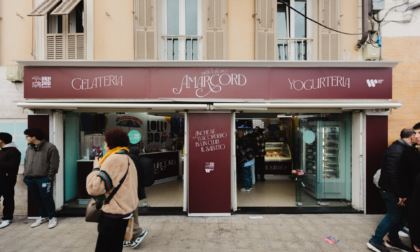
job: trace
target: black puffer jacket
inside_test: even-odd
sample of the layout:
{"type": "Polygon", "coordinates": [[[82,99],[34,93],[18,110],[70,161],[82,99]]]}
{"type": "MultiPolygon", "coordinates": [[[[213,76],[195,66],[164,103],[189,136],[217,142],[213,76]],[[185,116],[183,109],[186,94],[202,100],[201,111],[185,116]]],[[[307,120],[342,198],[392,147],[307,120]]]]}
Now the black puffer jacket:
{"type": "Polygon", "coordinates": [[[142,162],[139,156],[140,152],[139,148],[135,147],[130,147],[130,151],[128,155],[133,161],[135,165],[137,170],[138,182],[138,196],[139,200],[146,198],[146,195],[144,185],[142,185],[140,176],[141,174],[141,170],[140,172],[142,166],[142,162]]]}
{"type": "Polygon", "coordinates": [[[415,184],[417,175],[420,173],[420,157],[419,153],[415,147],[410,147],[412,148],[407,148],[403,151],[401,163],[401,167],[399,171],[399,196],[402,198],[408,198],[411,194],[415,184]]]}
{"type": "Polygon", "coordinates": [[[12,178],[16,179],[16,178],[21,160],[21,152],[17,149],[13,143],[6,145],[0,152],[0,179],[5,179],[12,178]]]}
{"type": "Polygon", "coordinates": [[[402,156],[404,151],[408,149],[413,147],[403,140],[399,139],[391,144],[386,151],[383,156],[382,160],[381,175],[379,181],[379,187],[383,190],[389,192],[394,193],[399,196],[401,196],[401,189],[399,185],[401,182],[399,179],[399,171],[402,165],[402,156]]]}

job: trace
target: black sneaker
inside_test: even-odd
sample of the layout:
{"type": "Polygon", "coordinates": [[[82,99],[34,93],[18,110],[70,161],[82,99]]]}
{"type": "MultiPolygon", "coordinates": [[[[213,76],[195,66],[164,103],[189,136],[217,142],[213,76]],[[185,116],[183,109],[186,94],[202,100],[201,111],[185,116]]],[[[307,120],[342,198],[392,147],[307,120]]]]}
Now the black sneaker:
{"type": "Polygon", "coordinates": [[[389,238],[388,238],[385,243],[385,245],[389,248],[397,249],[401,251],[411,252],[411,248],[405,245],[400,241],[396,242],[391,242],[389,238]]]}
{"type": "Polygon", "coordinates": [[[367,243],[367,247],[371,250],[377,252],[389,252],[389,251],[385,245],[384,244],[380,244],[374,243],[370,241],[367,243]]]}

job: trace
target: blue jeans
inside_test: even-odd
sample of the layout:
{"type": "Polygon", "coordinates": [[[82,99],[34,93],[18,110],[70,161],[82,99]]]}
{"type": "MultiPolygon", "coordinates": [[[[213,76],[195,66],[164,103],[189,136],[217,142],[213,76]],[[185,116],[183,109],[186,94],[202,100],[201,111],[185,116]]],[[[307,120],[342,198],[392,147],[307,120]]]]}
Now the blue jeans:
{"type": "Polygon", "coordinates": [[[245,189],[249,189],[252,188],[252,183],[251,170],[250,166],[244,166],[243,169],[243,185],[245,189]]]}
{"type": "Polygon", "coordinates": [[[397,205],[399,200],[397,196],[393,193],[381,191],[381,195],[384,200],[386,205],[387,213],[377,227],[375,233],[370,240],[372,242],[378,244],[383,244],[383,237],[388,233],[388,237],[392,242],[396,242],[400,241],[398,233],[404,225],[404,217],[403,215],[404,207],[397,205]]]}
{"type": "Polygon", "coordinates": [[[56,217],[55,204],[53,197],[53,181],[46,177],[40,177],[42,178],[34,177],[25,177],[23,181],[28,187],[28,189],[38,209],[38,212],[41,217],[47,217],[51,218],[56,217]]]}

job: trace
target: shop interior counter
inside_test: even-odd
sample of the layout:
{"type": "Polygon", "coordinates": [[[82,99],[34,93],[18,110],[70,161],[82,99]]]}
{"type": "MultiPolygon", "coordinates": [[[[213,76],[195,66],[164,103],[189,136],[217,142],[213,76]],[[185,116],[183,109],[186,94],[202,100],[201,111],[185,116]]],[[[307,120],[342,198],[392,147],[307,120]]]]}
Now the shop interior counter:
{"type": "Polygon", "coordinates": [[[265,146],[266,154],[264,158],[265,162],[265,174],[271,174],[290,175],[292,168],[292,161],[290,149],[288,144],[284,142],[266,142],[265,146]]]}

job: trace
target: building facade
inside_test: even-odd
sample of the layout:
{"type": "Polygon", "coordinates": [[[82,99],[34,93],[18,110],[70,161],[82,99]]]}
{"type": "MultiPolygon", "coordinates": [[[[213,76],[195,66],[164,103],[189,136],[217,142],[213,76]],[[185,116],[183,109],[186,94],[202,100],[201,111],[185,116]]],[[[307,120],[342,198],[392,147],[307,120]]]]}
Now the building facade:
{"type": "MultiPolygon", "coordinates": [[[[247,206],[274,207],[303,206],[334,209],[338,207],[371,213],[379,211],[372,205],[378,198],[370,181],[380,162],[381,153],[388,145],[388,116],[392,109],[394,115],[400,111],[401,101],[394,96],[396,78],[392,69],[397,66],[398,56],[382,61],[366,62],[366,43],[358,50],[356,46],[359,40],[363,40],[366,6],[364,1],[321,0],[317,1],[292,0],[286,1],[264,0],[150,0],[118,1],[73,0],[63,1],[35,0],[32,5],[25,1],[15,1],[16,4],[0,6],[0,63],[3,74],[0,80],[7,92],[1,92],[2,102],[12,105],[12,110],[0,112],[0,122],[7,127],[13,125],[15,141],[24,140],[22,128],[38,126],[46,131],[50,141],[57,145],[61,158],[55,194],[58,209],[79,208],[87,197],[80,184],[89,168],[91,158],[101,146],[103,131],[113,127],[122,127],[133,134],[133,144],[142,148],[144,154],[155,160],[155,171],[161,184],[182,180],[179,206],[190,215],[229,214],[247,206]],[[292,169],[306,170],[302,198],[297,183],[286,186],[291,203],[281,203],[248,205],[240,191],[240,169],[236,168],[235,131],[248,131],[257,125],[263,128],[268,147],[265,159],[265,171],[275,187],[274,191],[279,192],[292,169]],[[16,30],[28,31],[17,34],[20,38],[13,37],[16,30]],[[23,66],[24,78],[18,74],[23,66]],[[205,162],[197,158],[206,157],[205,162]],[[202,202],[203,197],[211,200],[202,202]],[[224,160],[222,165],[216,160],[224,160]]],[[[17,215],[31,212],[26,207],[28,200],[22,197],[17,215]]],[[[25,186],[21,182],[17,184],[25,196],[25,186]]],[[[24,141],[20,143],[21,152],[25,149],[24,141]]],[[[159,206],[150,199],[149,206],[159,206]]],[[[149,190],[153,198],[153,185],[149,190]]],[[[383,58],[387,54],[384,45],[383,58]]]]}

